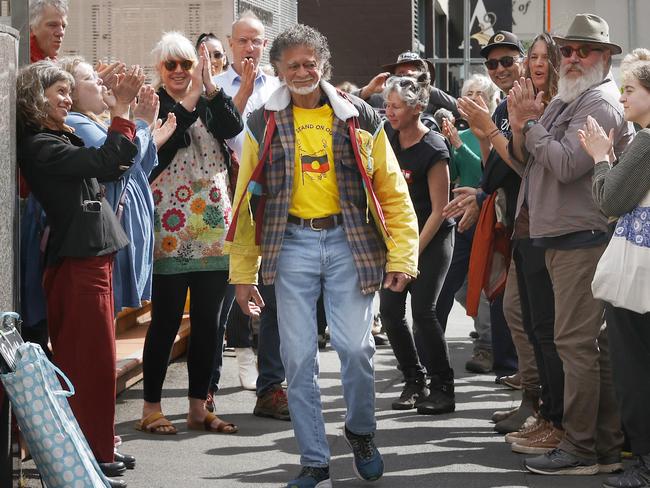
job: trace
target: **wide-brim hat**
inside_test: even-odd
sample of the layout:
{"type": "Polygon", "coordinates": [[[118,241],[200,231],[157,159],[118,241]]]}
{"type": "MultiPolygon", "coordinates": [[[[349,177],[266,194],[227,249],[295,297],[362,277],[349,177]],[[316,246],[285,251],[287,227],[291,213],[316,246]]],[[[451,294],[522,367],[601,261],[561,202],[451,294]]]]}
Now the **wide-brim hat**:
{"type": "Polygon", "coordinates": [[[577,14],[569,28],[565,36],[552,36],[560,45],[572,42],[580,42],[603,45],[608,47],[612,54],[618,54],[622,53],[622,48],[616,44],[610,42],[608,23],[602,18],[593,14],[577,14]]]}
{"type": "Polygon", "coordinates": [[[406,51],[398,55],[397,62],[390,64],[382,65],[382,70],[387,71],[393,74],[398,66],[405,64],[409,64],[420,65],[422,71],[428,69],[432,80],[435,79],[435,65],[428,59],[422,58],[416,53],[410,51],[406,51]]]}
{"type": "Polygon", "coordinates": [[[525,51],[521,43],[516,35],[508,31],[496,31],[490,38],[485,46],[481,49],[480,54],[486,59],[491,50],[498,47],[509,47],[518,50],[521,55],[525,55],[525,51]]]}

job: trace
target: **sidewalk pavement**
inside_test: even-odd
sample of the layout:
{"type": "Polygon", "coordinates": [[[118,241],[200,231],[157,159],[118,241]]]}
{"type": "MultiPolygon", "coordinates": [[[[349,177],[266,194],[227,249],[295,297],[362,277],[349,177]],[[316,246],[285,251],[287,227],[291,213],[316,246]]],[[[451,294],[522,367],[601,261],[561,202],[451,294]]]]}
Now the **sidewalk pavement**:
{"type": "MultiPolygon", "coordinates": [[[[378,430],[376,442],[384,457],[386,468],[384,477],[371,485],[355,478],[351,453],[342,435],[345,409],[339,378],[339,362],[335,352],[329,346],[321,355],[321,387],[328,439],[332,450],[331,473],[334,487],[354,487],[373,486],[379,488],[418,487],[583,488],[600,486],[605,476],[543,476],[530,474],[521,467],[524,456],[511,453],[502,436],[496,435],[489,420],[493,411],[516,406],[520,394],[495,384],[493,375],[475,375],[464,372],[464,363],[471,357],[472,345],[468,335],[473,326],[457,305],[450,317],[447,333],[450,351],[456,374],[456,413],[438,416],[421,416],[412,411],[392,411],[389,404],[401,393],[400,377],[390,346],[379,347],[375,356],[378,430]]],[[[155,436],[136,431],[133,427],[141,412],[142,384],[138,384],[118,397],[117,430],[124,440],[120,451],[137,456],[137,468],[124,476],[130,487],[173,488],[262,488],[281,487],[299,471],[299,457],[290,422],[254,417],[255,393],[239,388],[236,359],[229,354],[224,359],[223,387],[216,396],[216,413],[241,427],[235,435],[200,433],[187,430],[185,425],[187,376],[186,363],[180,360],[170,366],[163,392],[163,407],[166,415],[180,431],[176,436],[155,436]]]]}

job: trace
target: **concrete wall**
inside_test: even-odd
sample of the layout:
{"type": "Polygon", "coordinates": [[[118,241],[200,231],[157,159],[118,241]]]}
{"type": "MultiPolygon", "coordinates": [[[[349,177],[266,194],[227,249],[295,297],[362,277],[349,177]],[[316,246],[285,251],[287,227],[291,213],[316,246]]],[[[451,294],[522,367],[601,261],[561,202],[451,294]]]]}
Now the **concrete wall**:
{"type": "Polygon", "coordinates": [[[14,297],[14,263],[18,251],[15,247],[16,198],[15,125],[15,81],[17,62],[17,34],[15,30],[0,24],[0,65],[4,67],[0,73],[0,311],[14,310],[15,306],[14,297]]]}

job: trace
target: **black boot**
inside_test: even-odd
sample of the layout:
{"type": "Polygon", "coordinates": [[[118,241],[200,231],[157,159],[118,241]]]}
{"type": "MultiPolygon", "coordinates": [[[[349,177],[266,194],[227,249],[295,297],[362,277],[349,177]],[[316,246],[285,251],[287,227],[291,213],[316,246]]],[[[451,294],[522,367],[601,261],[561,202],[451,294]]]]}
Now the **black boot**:
{"type": "Polygon", "coordinates": [[[455,408],[455,396],[454,391],[453,372],[451,377],[443,380],[437,375],[432,376],[429,386],[429,395],[421,402],[417,406],[417,414],[432,415],[454,412],[455,408]]]}
{"type": "Polygon", "coordinates": [[[399,399],[398,399],[392,403],[392,409],[397,410],[408,410],[414,408],[429,395],[429,393],[424,376],[414,379],[413,378],[407,379],[404,387],[399,399]]]}

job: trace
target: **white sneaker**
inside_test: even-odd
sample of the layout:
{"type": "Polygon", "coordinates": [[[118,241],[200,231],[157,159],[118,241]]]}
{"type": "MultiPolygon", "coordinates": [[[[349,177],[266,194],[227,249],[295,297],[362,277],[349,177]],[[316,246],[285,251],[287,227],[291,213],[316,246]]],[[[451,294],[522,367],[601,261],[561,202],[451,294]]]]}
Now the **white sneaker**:
{"type": "Polygon", "coordinates": [[[252,348],[235,348],[235,352],[239,368],[239,375],[241,386],[247,390],[256,390],[256,383],[258,375],[257,364],[257,359],[255,353],[252,348]]]}

